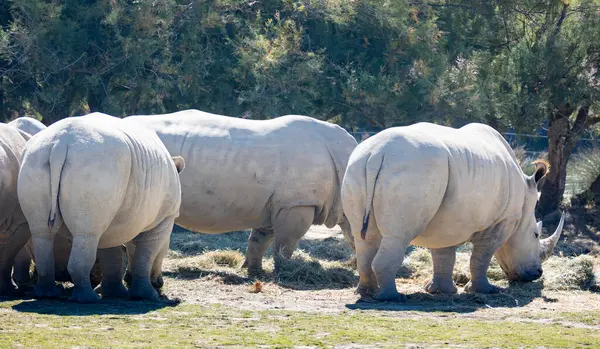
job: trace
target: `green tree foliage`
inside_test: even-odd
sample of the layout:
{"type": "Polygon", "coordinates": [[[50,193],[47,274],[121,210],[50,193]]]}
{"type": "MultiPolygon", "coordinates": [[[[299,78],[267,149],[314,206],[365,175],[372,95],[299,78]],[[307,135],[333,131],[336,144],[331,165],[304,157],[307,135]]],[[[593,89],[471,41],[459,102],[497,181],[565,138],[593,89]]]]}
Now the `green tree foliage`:
{"type": "Polygon", "coordinates": [[[454,121],[482,121],[500,128],[511,128],[530,132],[545,126],[549,139],[548,158],[552,167],[544,186],[539,208],[542,214],[550,213],[558,207],[565,189],[566,168],[569,157],[581,136],[600,120],[598,98],[600,94],[600,8],[597,1],[586,0],[570,3],[566,0],[561,1],[529,0],[514,2],[510,1],[482,4],[477,1],[465,1],[458,4],[440,3],[440,28],[452,31],[453,41],[449,41],[448,51],[456,56],[454,66],[446,71],[441,79],[436,92],[440,109],[448,111],[447,117],[454,121]],[[460,53],[450,48],[454,44],[462,49],[460,53]],[[459,23],[466,23],[461,28],[459,23]]]}
{"type": "Polygon", "coordinates": [[[277,0],[255,1],[222,0],[202,1],[93,1],[68,1],[15,0],[4,2],[2,9],[1,65],[4,120],[24,113],[37,114],[47,122],[90,111],[101,111],[117,115],[166,112],[189,108],[196,108],[212,112],[260,119],[294,113],[335,120],[351,127],[386,127],[432,118],[434,106],[428,97],[446,63],[445,53],[438,48],[440,34],[435,23],[435,14],[430,7],[372,1],[277,0]]]}
{"type": "Polygon", "coordinates": [[[96,110],[119,116],[144,113],[162,113],[191,108],[232,116],[262,119],[287,114],[303,114],[338,123],[350,129],[380,129],[424,120],[457,126],[474,121],[483,122],[501,130],[533,131],[548,128],[551,174],[545,184],[540,208],[545,213],[555,209],[563,193],[567,161],[579,138],[599,121],[599,114],[600,17],[598,0],[533,0],[513,1],[437,0],[431,1],[319,0],[0,0],[0,118],[7,120],[27,113],[47,122],[96,110]]]}

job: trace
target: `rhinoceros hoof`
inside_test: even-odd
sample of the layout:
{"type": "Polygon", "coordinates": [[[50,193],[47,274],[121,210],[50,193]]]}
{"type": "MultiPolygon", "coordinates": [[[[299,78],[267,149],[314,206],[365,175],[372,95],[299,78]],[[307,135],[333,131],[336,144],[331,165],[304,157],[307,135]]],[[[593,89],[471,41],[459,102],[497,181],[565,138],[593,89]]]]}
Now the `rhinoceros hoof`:
{"type": "Polygon", "coordinates": [[[457,288],[452,281],[445,282],[441,282],[438,280],[431,280],[426,284],[425,289],[428,293],[437,294],[454,294],[457,292],[457,288]]]}
{"type": "Polygon", "coordinates": [[[102,283],[96,291],[102,294],[102,298],[128,298],[129,294],[127,289],[122,283],[114,284],[108,284],[102,283]]]}
{"type": "Polygon", "coordinates": [[[380,289],[382,290],[378,291],[374,298],[376,300],[382,302],[404,302],[408,299],[405,295],[400,293],[395,290],[387,289],[380,289]]]}
{"type": "Polygon", "coordinates": [[[80,303],[94,303],[99,301],[102,298],[90,288],[92,287],[77,287],[77,286],[73,288],[72,296],[69,299],[72,301],[80,303]]]}
{"type": "Polygon", "coordinates": [[[162,276],[158,276],[156,279],[151,282],[154,289],[158,291],[159,290],[164,286],[164,281],[162,276]]]}
{"type": "Polygon", "coordinates": [[[378,289],[377,287],[372,287],[364,286],[359,284],[354,292],[362,297],[368,298],[373,296],[377,293],[378,289]]]}
{"type": "Polygon", "coordinates": [[[35,288],[35,298],[41,299],[45,299],[58,298],[60,297],[62,293],[60,288],[54,284],[50,285],[43,285],[37,284],[35,288]]]}
{"type": "Polygon", "coordinates": [[[133,287],[129,289],[129,297],[133,300],[147,300],[156,301],[159,299],[159,295],[157,291],[152,287],[150,285],[147,287],[141,287],[133,288],[133,287]]]}
{"type": "Polygon", "coordinates": [[[471,281],[470,281],[464,286],[464,291],[468,293],[474,293],[489,294],[498,293],[502,290],[500,288],[489,283],[489,282],[473,285],[471,281]]]}

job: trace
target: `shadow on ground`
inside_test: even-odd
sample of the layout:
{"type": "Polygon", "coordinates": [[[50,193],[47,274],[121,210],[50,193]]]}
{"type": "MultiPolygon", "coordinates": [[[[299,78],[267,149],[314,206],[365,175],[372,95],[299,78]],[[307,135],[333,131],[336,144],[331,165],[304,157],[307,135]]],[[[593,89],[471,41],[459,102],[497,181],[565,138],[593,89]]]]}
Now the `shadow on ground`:
{"type": "Polygon", "coordinates": [[[469,313],[485,308],[508,308],[523,307],[527,305],[537,298],[541,298],[548,303],[554,302],[557,300],[542,296],[543,282],[529,283],[510,283],[510,284],[499,293],[486,295],[482,294],[477,294],[463,293],[452,295],[433,295],[425,292],[407,293],[407,301],[402,303],[382,302],[375,302],[359,300],[355,303],[346,305],[347,309],[352,309],[390,311],[411,311],[434,312],[446,312],[469,313]]]}
{"type": "Polygon", "coordinates": [[[68,301],[67,299],[49,300],[44,300],[28,299],[11,307],[13,310],[21,312],[63,316],[81,316],[104,315],[130,315],[143,314],[179,304],[178,300],[163,299],[155,302],[145,301],[117,300],[102,300],[98,303],[86,304],[80,304],[68,301]]]}

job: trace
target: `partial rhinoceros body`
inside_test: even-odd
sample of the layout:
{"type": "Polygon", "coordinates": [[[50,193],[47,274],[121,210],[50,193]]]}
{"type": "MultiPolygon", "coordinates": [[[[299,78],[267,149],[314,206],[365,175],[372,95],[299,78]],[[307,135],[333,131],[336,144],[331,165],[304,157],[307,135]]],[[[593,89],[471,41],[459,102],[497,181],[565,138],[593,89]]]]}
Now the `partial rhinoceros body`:
{"type": "Polygon", "coordinates": [[[59,230],[72,235],[72,248],[67,268],[75,286],[72,299],[82,302],[96,301],[98,297],[92,290],[89,277],[98,250],[104,273],[102,284],[102,296],[122,296],[126,294],[122,281],[122,244],[136,245],[131,267],[132,281],[129,295],[135,298],[157,299],[158,295],[151,285],[151,281],[160,278],[162,260],[167,250],[174,219],[178,216],[181,197],[178,170],[165,147],[153,131],[131,122],[104,115],[91,117],[68,118],[55,123],[31,139],[24,154],[18,184],[18,194],[31,230],[38,276],[37,297],[52,297],[58,295],[55,287],[53,239],[59,230]]]}
{"type": "Polygon", "coordinates": [[[427,287],[428,292],[456,293],[452,278],[456,245],[470,240],[474,246],[471,261],[471,281],[466,290],[487,293],[498,290],[487,281],[486,274],[491,258],[495,255],[502,268],[510,279],[533,280],[541,277],[541,260],[550,254],[560,234],[562,223],[553,237],[541,242],[537,239],[542,226],[536,223],[534,212],[538,197],[537,185],[549,170],[545,162],[537,162],[535,175],[529,177],[523,173],[511,148],[501,135],[488,125],[472,124],[456,129],[425,123],[387,129],[361,143],[351,155],[342,186],[343,206],[354,236],[360,280],[358,290],[363,295],[374,295],[381,300],[397,300],[403,297],[397,292],[394,280],[406,248],[410,244],[431,248],[434,266],[434,277],[427,287]]]}
{"type": "Polygon", "coordinates": [[[44,124],[37,120],[33,118],[29,117],[20,117],[15,119],[8,123],[8,125],[15,127],[33,136],[47,127],[44,124]]]}
{"type": "Polygon", "coordinates": [[[4,124],[0,124],[0,180],[2,184],[0,194],[0,295],[9,295],[14,293],[15,289],[11,279],[11,274],[13,265],[18,252],[22,249],[29,238],[30,234],[28,226],[17,197],[17,182],[20,164],[22,155],[30,135],[23,132],[11,126],[4,124]]]}
{"type": "MultiPolygon", "coordinates": [[[[31,264],[32,256],[30,253],[32,251],[31,240],[29,240],[26,245],[26,246],[21,249],[15,258],[13,277],[16,283],[20,285],[28,283],[30,280],[30,276],[29,272],[31,264]]],[[[40,131],[46,128],[44,124],[34,118],[28,117],[19,117],[8,123],[8,125],[16,128],[33,136],[40,131]]]]}
{"type": "Polygon", "coordinates": [[[181,176],[183,197],[180,215],[176,223],[190,230],[206,233],[219,233],[252,228],[245,264],[251,272],[260,270],[263,256],[271,241],[275,240],[276,259],[290,257],[299,240],[312,224],[324,224],[329,227],[340,224],[349,237],[349,231],[343,215],[340,196],[340,186],[349,156],[357,144],[354,138],[338,126],[304,116],[284,116],[269,120],[248,120],[211,114],[193,110],[188,110],[166,115],[143,115],[128,117],[153,128],[157,133],[172,155],[182,155],[186,160],[186,169],[181,176]]]}

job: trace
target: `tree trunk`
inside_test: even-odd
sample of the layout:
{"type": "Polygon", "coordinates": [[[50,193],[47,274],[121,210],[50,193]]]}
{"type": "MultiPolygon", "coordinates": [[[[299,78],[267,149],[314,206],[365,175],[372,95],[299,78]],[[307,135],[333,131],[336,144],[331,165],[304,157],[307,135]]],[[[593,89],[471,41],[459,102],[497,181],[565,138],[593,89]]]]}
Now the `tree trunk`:
{"type": "Polygon", "coordinates": [[[587,125],[588,119],[589,106],[585,105],[580,108],[573,126],[570,125],[569,117],[573,113],[574,109],[566,105],[557,112],[550,122],[548,132],[548,160],[550,164],[550,171],[546,178],[538,205],[537,212],[542,216],[547,215],[557,210],[562,201],[563,196],[565,189],[567,165],[569,158],[587,125]]]}

